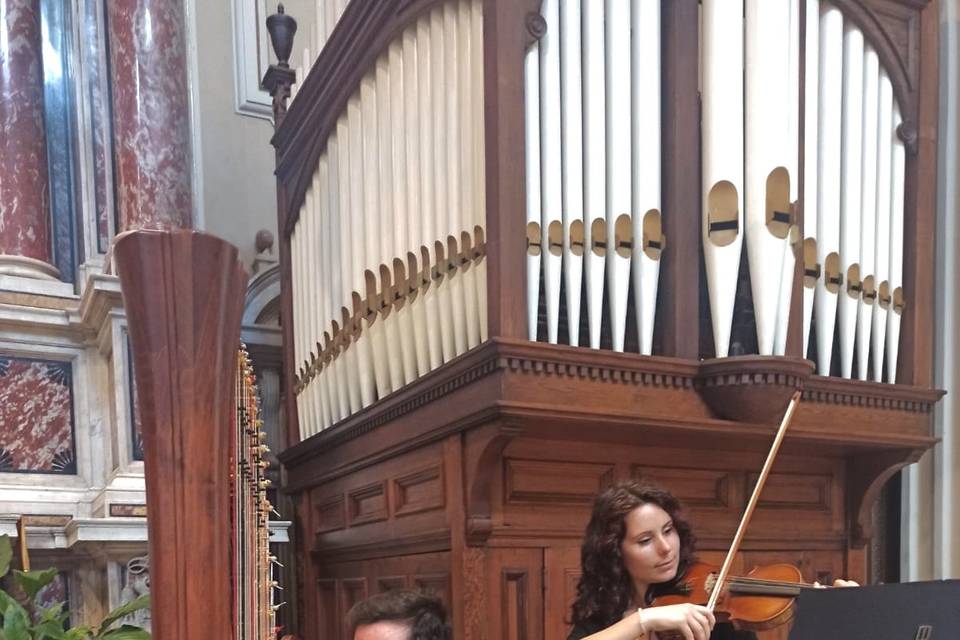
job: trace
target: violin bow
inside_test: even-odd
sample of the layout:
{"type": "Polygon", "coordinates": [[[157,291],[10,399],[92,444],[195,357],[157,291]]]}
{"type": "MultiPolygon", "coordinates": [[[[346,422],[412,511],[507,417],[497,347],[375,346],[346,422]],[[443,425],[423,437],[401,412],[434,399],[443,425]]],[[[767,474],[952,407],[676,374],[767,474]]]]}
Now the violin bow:
{"type": "Polygon", "coordinates": [[[706,606],[709,610],[713,611],[727,579],[733,559],[739,548],[763,488],[773,464],[785,434],[801,397],[801,391],[797,390],[791,398],[752,494],[738,527],[736,534],[722,566],[706,606]]]}

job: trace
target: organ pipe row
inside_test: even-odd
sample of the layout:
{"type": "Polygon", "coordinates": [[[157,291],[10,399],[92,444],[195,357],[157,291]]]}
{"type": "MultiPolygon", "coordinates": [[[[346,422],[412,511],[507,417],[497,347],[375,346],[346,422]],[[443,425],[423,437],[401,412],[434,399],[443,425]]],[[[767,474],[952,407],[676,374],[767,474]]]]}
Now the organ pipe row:
{"type": "Polygon", "coordinates": [[[634,331],[643,354],[651,353],[660,256],[664,243],[660,220],[660,1],[654,0],[591,2],[576,0],[544,0],[542,11],[547,31],[527,54],[525,65],[527,135],[526,139],[529,339],[536,340],[540,274],[543,281],[548,342],[557,343],[560,318],[561,280],[565,291],[569,345],[580,345],[581,288],[586,286],[587,345],[600,347],[603,301],[606,288],[614,350],[624,350],[629,292],[632,286],[636,315],[634,331]]]}
{"type": "Polygon", "coordinates": [[[487,338],[482,96],[482,17],[479,0],[444,3],[418,19],[388,47],[352,97],[327,142],[290,239],[294,294],[294,351],[298,364],[296,387],[303,439],[361,410],[479,344],[487,338]]]}
{"type": "MultiPolygon", "coordinates": [[[[903,291],[904,147],[896,132],[901,120],[889,77],[862,32],[829,3],[816,0],[703,0],[701,5],[702,231],[710,314],[717,357],[729,356],[742,252],[745,245],[759,354],[784,355],[797,256],[803,259],[803,353],[815,334],[818,371],[827,376],[834,365],[844,377],[895,381],[903,291]],[[803,140],[800,136],[800,86],[805,102],[803,140]],[[801,147],[805,178],[802,194],[798,178],[801,147]],[[797,210],[803,208],[805,237],[801,239],[797,210]],[[835,337],[839,345],[840,363],[831,362],[835,337]],[[805,14],[805,43],[801,50],[801,21],[805,14]],[[801,51],[805,54],[801,86],[801,51]]],[[[547,342],[560,342],[561,282],[565,296],[569,345],[580,345],[580,316],[586,316],[586,345],[598,349],[605,317],[613,350],[623,351],[626,331],[636,331],[640,353],[651,354],[660,254],[666,249],[660,214],[660,2],[656,0],[544,0],[541,11],[547,31],[527,53],[525,67],[527,266],[529,339],[537,340],[542,282],[547,342]],[[632,304],[637,326],[626,327],[627,309],[632,304]]]]}

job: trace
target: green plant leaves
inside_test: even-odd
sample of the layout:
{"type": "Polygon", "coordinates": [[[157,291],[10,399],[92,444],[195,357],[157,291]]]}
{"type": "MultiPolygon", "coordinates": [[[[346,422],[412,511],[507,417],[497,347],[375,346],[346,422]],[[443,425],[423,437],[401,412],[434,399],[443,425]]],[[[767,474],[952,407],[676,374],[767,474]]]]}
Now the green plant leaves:
{"type": "MultiPolygon", "coordinates": [[[[40,610],[35,623],[26,609],[14,597],[0,589],[0,640],[150,640],[150,633],[140,628],[126,624],[111,628],[122,618],[136,611],[149,608],[150,596],[142,596],[112,611],[104,620],[96,633],[92,627],[82,626],[63,630],[68,615],[62,602],[40,610]]],[[[25,572],[14,570],[12,577],[28,598],[32,601],[40,590],[51,583],[59,572],[55,568],[45,570],[25,572]]],[[[0,578],[8,573],[13,550],[8,536],[4,535],[0,537],[0,578]]]]}
{"type": "Polygon", "coordinates": [[[14,577],[27,596],[32,601],[36,596],[38,592],[52,582],[58,573],[57,569],[51,568],[41,571],[35,571],[23,572],[15,569],[13,573],[14,577]]]}
{"type": "Polygon", "coordinates": [[[101,638],[104,640],[150,640],[150,634],[143,629],[129,625],[124,625],[119,628],[108,631],[106,634],[97,636],[97,638],[101,638]]]}
{"type": "Polygon", "coordinates": [[[32,640],[28,630],[29,620],[27,613],[22,607],[17,606],[16,608],[8,607],[4,615],[3,626],[3,634],[5,640],[32,640]]]}
{"type": "MultiPolygon", "coordinates": [[[[150,606],[150,598],[148,594],[137,598],[119,607],[111,612],[104,620],[101,625],[99,633],[97,637],[108,637],[113,638],[115,637],[106,632],[116,621],[136,611],[149,608],[150,606]]],[[[126,628],[135,629],[144,633],[141,629],[125,625],[116,631],[126,628]]],[[[149,633],[145,636],[129,636],[131,639],[143,637],[150,638],[149,633]]],[[[121,636],[118,640],[128,638],[128,636],[121,636]]]]}
{"type": "Polygon", "coordinates": [[[6,575],[9,570],[11,558],[12,560],[13,551],[9,536],[5,534],[0,536],[0,578],[6,575]]]}

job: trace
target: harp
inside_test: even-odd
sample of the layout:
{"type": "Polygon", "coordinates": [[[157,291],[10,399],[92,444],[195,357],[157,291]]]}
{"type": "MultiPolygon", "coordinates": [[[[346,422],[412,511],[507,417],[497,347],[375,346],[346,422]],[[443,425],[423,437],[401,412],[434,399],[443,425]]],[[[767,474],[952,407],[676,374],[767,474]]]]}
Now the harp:
{"type": "Polygon", "coordinates": [[[114,250],[127,312],[143,430],[150,555],[154,636],[161,639],[218,638],[237,640],[264,640],[275,637],[268,522],[271,506],[266,496],[265,451],[251,363],[239,340],[241,314],[247,278],[234,247],[212,236],[187,230],[170,232],[136,231],[119,235],[114,250]]]}

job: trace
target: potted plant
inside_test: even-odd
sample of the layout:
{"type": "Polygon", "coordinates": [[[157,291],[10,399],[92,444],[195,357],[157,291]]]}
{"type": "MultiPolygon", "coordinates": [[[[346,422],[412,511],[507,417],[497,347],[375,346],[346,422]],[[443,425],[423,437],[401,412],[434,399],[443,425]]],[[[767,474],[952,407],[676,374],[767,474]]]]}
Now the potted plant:
{"type": "Polygon", "coordinates": [[[141,628],[118,622],[124,617],[135,611],[149,607],[149,596],[142,596],[114,610],[96,627],[79,626],[66,629],[65,624],[69,615],[65,608],[65,602],[39,609],[33,604],[39,591],[52,582],[57,574],[56,568],[39,571],[11,571],[12,546],[8,536],[4,535],[0,538],[0,579],[7,577],[8,584],[12,584],[19,592],[17,598],[5,589],[0,590],[0,640],[150,640],[150,634],[141,628]]]}

